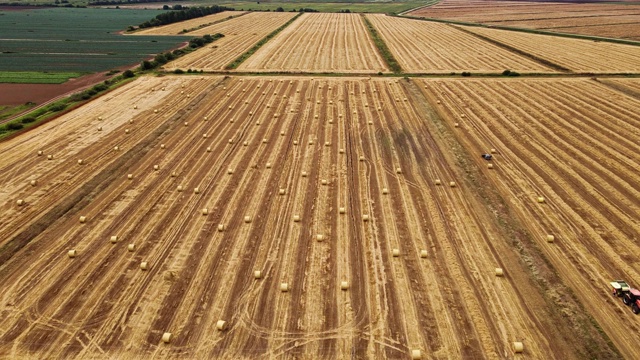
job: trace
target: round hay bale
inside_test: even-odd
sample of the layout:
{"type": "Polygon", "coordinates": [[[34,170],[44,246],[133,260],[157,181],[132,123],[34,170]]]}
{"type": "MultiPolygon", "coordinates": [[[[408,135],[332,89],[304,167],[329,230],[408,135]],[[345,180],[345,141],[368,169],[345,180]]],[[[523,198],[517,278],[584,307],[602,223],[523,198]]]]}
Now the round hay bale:
{"type": "Polygon", "coordinates": [[[489,169],[493,169],[493,165],[494,164],[490,163],[488,164],[487,165],[488,170],[489,169]]]}
{"type": "Polygon", "coordinates": [[[21,206],[25,204],[24,200],[20,199],[19,198],[16,202],[18,206],[21,206]]]}
{"type": "Polygon", "coordinates": [[[420,257],[423,258],[427,258],[428,254],[428,251],[426,250],[421,250],[420,253],[420,257]]]}
{"type": "Polygon", "coordinates": [[[153,168],[154,171],[158,171],[159,169],[159,165],[154,165],[153,168]]]}
{"type": "Polygon", "coordinates": [[[120,150],[119,146],[115,146],[114,149],[114,151],[119,151],[120,150]]]}
{"type": "Polygon", "coordinates": [[[262,274],[260,270],[255,270],[254,273],[254,279],[260,279],[262,278],[262,274]]]}
{"type": "Polygon", "coordinates": [[[131,118],[128,122],[130,123],[128,124],[133,124],[134,122],[133,118],[132,120],[131,118]]]}
{"type": "Polygon", "coordinates": [[[179,185],[177,188],[178,193],[179,192],[182,192],[183,190],[183,186],[179,185]]]}
{"type": "Polygon", "coordinates": [[[205,115],[203,118],[204,121],[207,121],[208,119],[207,115],[206,117],[205,115]]]}
{"type": "Polygon", "coordinates": [[[309,145],[313,145],[314,144],[313,140],[309,140],[309,145]]]}
{"type": "Polygon", "coordinates": [[[324,240],[324,235],[320,234],[317,234],[316,236],[316,240],[320,242],[324,240]]]}
{"type": "Polygon", "coordinates": [[[402,172],[401,168],[396,168],[396,172],[397,174],[401,174],[402,172]]]}
{"type": "Polygon", "coordinates": [[[133,105],[135,106],[132,108],[137,109],[138,108],[137,105],[133,105]]]}
{"type": "Polygon", "coordinates": [[[248,216],[244,216],[244,222],[246,223],[250,223],[252,221],[251,217],[247,215],[248,216]]]}
{"type": "Polygon", "coordinates": [[[127,177],[127,179],[131,180],[132,178],[133,180],[133,174],[128,174],[127,177]]]}
{"type": "Polygon", "coordinates": [[[366,214],[362,216],[362,220],[365,222],[369,221],[369,215],[366,215],[366,214]]]}
{"type": "Polygon", "coordinates": [[[131,243],[129,245],[128,243],[127,249],[130,253],[131,252],[135,251],[135,244],[131,243]]]}
{"type": "Polygon", "coordinates": [[[218,320],[216,324],[216,329],[219,331],[224,331],[226,330],[228,325],[226,321],[222,320],[218,320]]]}
{"type": "Polygon", "coordinates": [[[74,249],[72,249],[68,251],[68,254],[67,252],[69,258],[75,258],[77,255],[77,251],[74,249]]]}
{"type": "Polygon", "coordinates": [[[40,149],[37,153],[38,156],[42,156],[43,155],[43,151],[41,150],[40,149]]]}
{"type": "Polygon", "coordinates": [[[154,109],[154,113],[158,113],[158,110],[156,109],[154,109]]]}
{"type": "Polygon", "coordinates": [[[555,236],[550,234],[549,233],[546,237],[547,242],[549,243],[553,243],[555,239],[555,236]]]}
{"type": "Polygon", "coordinates": [[[489,151],[493,154],[497,153],[497,150],[494,148],[493,148],[489,151]]]}
{"type": "Polygon", "coordinates": [[[103,131],[101,130],[103,129],[101,125],[99,128],[98,126],[98,131],[103,131]]]}
{"type": "Polygon", "coordinates": [[[441,185],[441,180],[437,179],[435,181],[435,185],[441,185]]]}
{"type": "Polygon", "coordinates": [[[294,140],[293,143],[293,145],[298,145],[298,141],[296,140],[294,140]]]}
{"type": "Polygon", "coordinates": [[[514,342],[513,345],[513,349],[515,353],[522,353],[524,350],[524,344],[521,342],[514,342]]]}
{"type": "Polygon", "coordinates": [[[339,151],[340,154],[343,154],[344,153],[344,149],[342,148],[340,148],[339,151]]]}
{"type": "Polygon", "coordinates": [[[140,263],[140,269],[143,270],[147,270],[149,266],[147,261],[144,261],[140,263]]]}
{"type": "Polygon", "coordinates": [[[327,147],[331,146],[331,143],[327,141],[326,143],[325,141],[325,146],[327,147]]]}
{"type": "Polygon", "coordinates": [[[284,195],[286,192],[287,191],[283,188],[280,188],[279,191],[279,195],[284,195]]]}
{"type": "Polygon", "coordinates": [[[545,203],[545,198],[543,197],[538,197],[537,200],[538,203],[545,203]]]}
{"type": "Polygon", "coordinates": [[[346,281],[342,281],[340,286],[341,290],[348,290],[349,286],[348,282],[346,281]]]}
{"type": "Polygon", "coordinates": [[[227,172],[229,175],[233,174],[233,169],[232,168],[228,168],[227,172]]]}
{"type": "Polygon", "coordinates": [[[400,250],[396,248],[395,247],[392,251],[393,258],[394,257],[399,257],[400,255],[400,250]]]}
{"type": "Polygon", "coordinates": [[[230,138],[228,141],[229,144],[233,144],[233,139],[230,138]]]}
{"type": "Polygon", "coordinates": [[[203,208],[201,211],[202,215],[208,215],[209,211],[208,213],[208,208],[203,208]]]}
{"type": "Polygon", "coordinates": [[[306,171],[302,171],[301,176],[303,177],[307,177],[307,172],[306,171]]]}
{"type": "Polygon", "coordinates": [[[110,242],[113,243],[117,243],[118,239],[118,237],[114,235],[115,236],[111,236],[110,238],[110,242]]]}
{"type": "Polygon", "coordinates": [[[162,341],[165,343],[170,343],[172,339],[172,333],[166,332],[165,332],[162,337],[162,341]]]}
{"type": "Polygon", "coordinates": [[[248,146],[249,142],[248,144],[248,141],[244,141],[243,144],[243,146],[248,146]]]}
{"type": "Polygon", "coordinates": [[[454,127],[458,128],[459,127],[459,123],[455,122],[457,123],[454,123],[454,127]]]}
{"type": "Polygon", "coordinates": [[[209,137],[208,134],[204,133],[206,134],[203,134],[203,138],[208,138],[209,137]]]}
{"type": "Polygon", "coordinates": [[[368,121],[369,126],[370,125],[373,125],[373,121],[369,120],[371,121],[368,121]]]}
{"type": "Polygon", "coordinates": [[[344,207],[340,207],[339,209],[339,213],[341,214],[345,214],[346,210],[344,207]]]}
{"type": "Polygon", "coordinates": [[[422,359],[421,350],[417,349],[412,349],[411,352],[411,359],[414,360],[418,360],[422,359]]]}
{"type": "Polygon", "coordinates": [[[327,185],[328,183],[329,182],[325,179],[322,179],[321,182],[322,185],[327,185]]]}
{"type": "Polygon", "coordinates": [[[234,123],[234,119],[232,117],[230,120],[230,123],[234,123]]]}
{"type": "Polygon", "coordinates": [[[294,215],[293,217],[293,221],[296,222],[300,222],[301,218],[300,215],[294,215]]]}
{"type": "Polygon", "coordinates": [[[270,162],[269,162],[267,163],[266,163],[265,167],[268,169],[270,169],[272,166],[270,162]]]}
{"type": "Polygon", "coordinates": [[[284,130],[283,132],[282,130],[280,133],[281,136],[284,136],[285,134],[284,130]]]}
{"type": "Polygon", "coordinates": [[[386,195],[387,194],[389,193],[388,187],[387,189],[386,187],[382,189],[382,193],[386,195]]]}
{"type": "Polygon", "coordinates": [[[364,156],[359,156],[359,161],[364,161],[365,160],[364,156]]]}
{"type": "Polygon", "coordinates": [[[79,222],[81,223],[85,223],[87,219],[86,216],[80,216],[79,218],[79,222]]]}
{"type": "Polygon", "coordinates": [[[498,277],[502,277],[504,274],[504,272],[502,268],[495,268],[495,275],[498,277]]]}
{"type": "Polygon", "coordinates": [[[47,159],[49,160],[53,160],[54,156],[53,158],[53,155],[49,154],[51,155],[47,155],[47,159]]]}
{"type": "Polygon", "coordinates": [[[160,147],[162,149],[166,149],[166,145],[165,144],[161,144],[160,147]]]}
{"type": "Polygon", "coordinates": [[[200,191],[199,187],[195,187],[197,188],[194,188],[194,194],[199,194],[200,192],[200,191]]]}
{"type": "Polygon", "coordinates": [[[263,138],[262,142],[265,143],[267,143],[269,141],[265,138],[263,138]]]}
{"type": "Polygon", "coordinates": [[[449,186],[452,187],[456,187],[456,183],[454,181],[450,181],[452,182],[449,182],[449,186]]]}
{"type": "Polygon", "coordinates": [[[37,180],[33,179],[35,180],[31,180],[30,183],[31,186],[36,186],[37,184],[37,180]]]}
{"type": "Polygon", "coordinates": [[[287,292],[289,291],[289,287],[288,283],[281,283],[280,288],[281,292],[287,292]]]}
{"type": "Polygon", "coordinates": [[[173,177],[177,177],[177,172],[173,171],[170,176],[173,177]]]}
{"type": "Polygon", "coordinates": [[[207,147],[206,150],[206,152],[211,152],[212,150],[212,148],[211,147],[207,147]]]}
{"type": "Polygon", "coordinates": [[[223,232],[225,228],[224,224],[219,224],[217,228],[219,232],[223,232]]]}
{"type": "Polygon", "coordinates": [[[103,120],[102,116],[99,116],[98,119],[99,121],[103,120]]]}

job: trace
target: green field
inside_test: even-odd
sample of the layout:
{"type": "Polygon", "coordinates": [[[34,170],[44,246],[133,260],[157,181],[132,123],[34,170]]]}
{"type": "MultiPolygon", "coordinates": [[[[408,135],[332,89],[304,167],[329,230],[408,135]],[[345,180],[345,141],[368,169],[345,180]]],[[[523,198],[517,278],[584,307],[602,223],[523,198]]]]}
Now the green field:
{"type": "Polygon", "coordinates": [[[116,33],[132,25],[136,25],[154,17],[162,11],[154,10],[79,8],[34,8],[33,10],[11,11],[0,10],[0,72],[15,71],[58,72],[97,72],[137,63],[144,59],[177,46],[190,38],[174,36],[123,36],[116,33]]]}
{"type": "Polygon", "coordinates": [[[61,84],[72,78],[82,77],[83,73],[77,72],[6,72],[0,71],[0,83],[26,83],[53,84],[61,84]]]}

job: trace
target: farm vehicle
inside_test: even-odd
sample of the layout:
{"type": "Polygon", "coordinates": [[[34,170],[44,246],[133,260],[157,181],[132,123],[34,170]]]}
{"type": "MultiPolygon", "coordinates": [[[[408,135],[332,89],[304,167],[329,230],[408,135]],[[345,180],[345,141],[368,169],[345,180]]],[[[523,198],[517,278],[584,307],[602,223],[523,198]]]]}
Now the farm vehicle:
{"type": "Polygon", "coordinates": [[[624,304],[631,307],[634,314],[640,314],[640,290],[632,288],[624,281],[620,280],[617,280],[610,283],[612,290],[612,295],[619,297],[621,297],[624,304]]]}

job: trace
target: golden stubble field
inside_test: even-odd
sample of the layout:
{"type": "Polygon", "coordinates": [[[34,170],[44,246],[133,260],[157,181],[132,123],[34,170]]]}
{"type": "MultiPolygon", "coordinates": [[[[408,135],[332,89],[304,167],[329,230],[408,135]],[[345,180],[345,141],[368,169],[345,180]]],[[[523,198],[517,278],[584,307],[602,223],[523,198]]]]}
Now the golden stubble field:
{"type": "MultiPolygon", "coordinates": [[[[640,162],[639,80],[605,76],[536,78],[416,78],[352,76],[179,75],[143,76],[50,122],[0,144],[0,280],[4,290],[0,300],[0,356],[10,358],[176,358],[265,359],[372,358],[494,359],[555,357],[565,359],[639,357],[637,316],[606,290],[607,282],[621,277],[634,285],[639,284],[638,245],[640,189],[636,181],[640,162]],[[490,163],[479,155],[491,152],[490,163]]],[[[409,54],[400,51],[409,38],[391,37],[398,20],[369,16],[398,58],[410,65],[409,54]]],[[[233,44],[215,42],[225,56],[209,58],[212,48],[191,52],[189,60],[223,64],[243,52],[233,44]]],[[[282,49],[263,48],[276,57],[301,42],[285,31],[273,39],[282,49]]],[[[530,60],[529,66],[545,66],[539,57],[518,57],[501,45],[508,61],[530,60]]],[[[457,34],[482,44],[481,39],[450,26],[436,34],[457,34]]],[[[326,18],[357,29],[353,15],[330,16],[326,18]]],[[[246,21],[236,36],[261,38],[246,21]]],[[[212,26],[232,26],[255,16],[251,13],[212,26]]],[[[274,28],[291,14],[269,18],[259,15],[274,28]]],[[[407,28],[420,35],[423,24],[408,19],[407,28]]],[[[630,63],[610,62],[620,71],[630,63]]],[[[450,53],[439,57],[461,62],[450,53]]]]}

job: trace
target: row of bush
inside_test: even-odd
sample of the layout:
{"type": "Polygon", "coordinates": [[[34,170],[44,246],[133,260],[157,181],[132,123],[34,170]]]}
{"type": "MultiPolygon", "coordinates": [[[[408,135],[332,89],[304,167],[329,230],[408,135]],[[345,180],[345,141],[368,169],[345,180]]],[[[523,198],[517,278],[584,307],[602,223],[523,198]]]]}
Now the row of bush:
{"type": "MultiPolygon", "coordinates": [[[[232,11],[235,9],[222,6],[214,5],[207,7],[196,7],[182,8],[184,10],[172,11],[159,14],[154,18],[139,25],[138,28],[147,28],[170,24],[187,20],[201,17],[226,11],[232,11]]],[[[129,30],[133,29],[131,26],[129,30]]]]}

